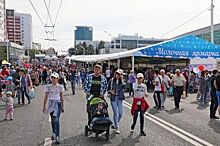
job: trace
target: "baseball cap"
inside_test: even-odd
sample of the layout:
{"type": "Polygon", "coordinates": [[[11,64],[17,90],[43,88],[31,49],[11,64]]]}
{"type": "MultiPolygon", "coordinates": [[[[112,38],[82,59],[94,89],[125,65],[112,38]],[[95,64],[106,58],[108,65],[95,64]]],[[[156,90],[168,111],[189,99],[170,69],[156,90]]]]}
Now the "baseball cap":
{"type": "Polygon", "coordinates": [[[98,64],[97,64],[93,67],[96,68],[102,69],[102,66],[98,64]]]}
{"type": "Polygon", "coordinates": [[[116,73],[121,74],[119,75],[123,75],[123,70],[121,69],[117,69],[116,73]]]}
{"type": "Polygon", "coordinates": [[[58,78],[59,78],[59,74],[55,72],[51,74],[51,77],[58,78]]]}
{"type": "Polygon", "coordinates": [[[137,78],[144,78],[144,75],[142,73],[138,73],[137,76],[137,78]]]}

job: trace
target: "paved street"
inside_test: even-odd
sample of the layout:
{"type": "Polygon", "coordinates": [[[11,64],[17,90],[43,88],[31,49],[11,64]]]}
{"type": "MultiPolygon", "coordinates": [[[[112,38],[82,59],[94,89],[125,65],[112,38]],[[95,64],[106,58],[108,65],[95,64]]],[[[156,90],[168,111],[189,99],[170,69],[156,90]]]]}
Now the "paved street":
{"type": "MultiPolygon", "coordinates": [[[[148,136],[144,137],[139,137],[139,121],[134,133],[130,133],[130,126],[132,122],[132,118],[130,112],[130,107],[131,99],[126,99],[123,116],[120,127],[121,134],[117,135],[111,130],[110,140],[106,141],[103,135],[96,139],[94,134],[87,137],[84,136],[84,127],[87,121],[87,117],[85,109],[85,103],[83,91],[79,86],[77,89],[77,94],[74,96],[71,95],[70,89],[65,92],[65,111],[61,118],[61,146],[83,146],[90,145],[88,146],[109,145],[118,146],[122,145],[131,146],[135,145],[140,146],[146,145],[153,146],[179,146],[202,145],[200,146],[209,145],[220,145],[220,120],[209,120],[209,107],[203,107],[198,105],[195,98],[195,95],[191,95],[185,100],[181,101],[181,111],[174,110],[173,102],[173,98],[168,98],[166,102],[166,109],[158,111],[152,108],[154,106],[151,94],[148,100],[150,104],[151,108],[148,112],[145,117],[145,130],[148,136]]],[[[20,106],[16,105],[15,110],[15,117],[13,121],[3,121],[4,117],[4,106],[2,101],[0,105],[0,130],[1,128],[0,136],[1,146],[37,146],[52,145],[50,139],[51,133],[49,116],[42,113],[41,110],[44,93],[43,92],[43,86],[39,86],[36,90],[36,96],[30,105],[20,106]]],[[[109,110],[111,117],[112,115],[112,110],[110,105],[109,110]]]]}

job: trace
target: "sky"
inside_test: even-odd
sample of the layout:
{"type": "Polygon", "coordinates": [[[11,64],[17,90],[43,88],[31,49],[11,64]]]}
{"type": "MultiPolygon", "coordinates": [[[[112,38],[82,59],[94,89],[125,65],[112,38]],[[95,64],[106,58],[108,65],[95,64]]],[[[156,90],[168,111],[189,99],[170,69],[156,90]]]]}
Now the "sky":
{"type": "MultiPolygon", "coordinates": [[[[52,35],[46,36],[44,25],[41,23],[28,0],[6,0],[6,9],[14,9],[18,12],[23,13],[28,13],[32,15],[33,27],[33,36],[34,42],[42,43],[42,48],[46,49],[53,46],[57,51],[66,50],[74,45],[74,26],[80,25],[93,27],[93,34],[94,40],[99,40],[110,41],[111,37],[103,31],[105,31],[114,36],[118,36],[118,34],[127,35],[132,35],[136,34],[148,38],[171,38],[184,33],[200,28],[205,27],[210,25],[210,12],[208,9],[211,4],[211,0],[63,0],[54,30],[56,42],[50,42],[43,40],[46,38],[52,38],[52,35]],[[202,12],[203,13],[188,23],[169,33],[168,32],[202,12]]],[[[50,25],[50,21],[47,22],[47,12],[43,0],[31,0],[44,23],[50,25]]],[[[51,0],[50,10],[49,8],[52,20],[54,23],[59,4],[61,0],[51,0]]],[[[214,23],[220,23],[220,0],[214,0],[215,9],[214,16],[214,23]]],[[[45,0],[48,4],[50,0],[45,0]]]]}

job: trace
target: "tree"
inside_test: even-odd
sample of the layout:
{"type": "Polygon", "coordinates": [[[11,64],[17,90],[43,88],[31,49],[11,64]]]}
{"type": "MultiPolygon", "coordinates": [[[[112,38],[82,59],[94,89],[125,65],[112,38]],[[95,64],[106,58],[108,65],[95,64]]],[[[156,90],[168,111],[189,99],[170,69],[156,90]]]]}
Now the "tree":
{"type": "Polygon", "coordinates": [[[35,54],[40,54],[40,51],[39,50],[31,49],[26,49],[25,51],[25,55],[28,56],[28,50],[29,52],[30,59],[34,59],[35,58],[35,54]]]}
{"type": "Polygon", "coordinates": [[[98,45],[98,49],[102,49],[105,48],[105,42],[104,41],[100,41],[98,45]]]}

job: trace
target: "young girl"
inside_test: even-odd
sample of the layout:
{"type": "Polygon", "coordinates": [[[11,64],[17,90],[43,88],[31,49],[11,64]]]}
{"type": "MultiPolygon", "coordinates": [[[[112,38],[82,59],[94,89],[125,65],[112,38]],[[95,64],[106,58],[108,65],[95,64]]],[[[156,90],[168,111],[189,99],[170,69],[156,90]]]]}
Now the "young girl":
{"type": "Polygon", "coordinates": [[[3,97],[2,100],[3,101],[6,103],[6,109],[5,120],[7,120],[8,114],[10,116],[10,120],[13,120],[13,114],[14,110],[13,103],[12,92],[11,91],[7,91],[6,93],[6,97],[3,97]]]}
{"type": "Polygon", "coordinates": [[[131,131],[133,131],[135,127],[138,116],[139,111],[140,113],[140,135],[142,136],[146,136],[146,133],[144,131],[144,114],[147,110],[149,107],[149,106],[145,99],[148,95],[147,90],[147,86],[144,84],[143,83],[144,77],[142,73],[138,73],[137,76],[137,82],[133,84],[134,96],[131,112],[131,113],[133,117],[133,124],[131,126],[131,131]]]}

